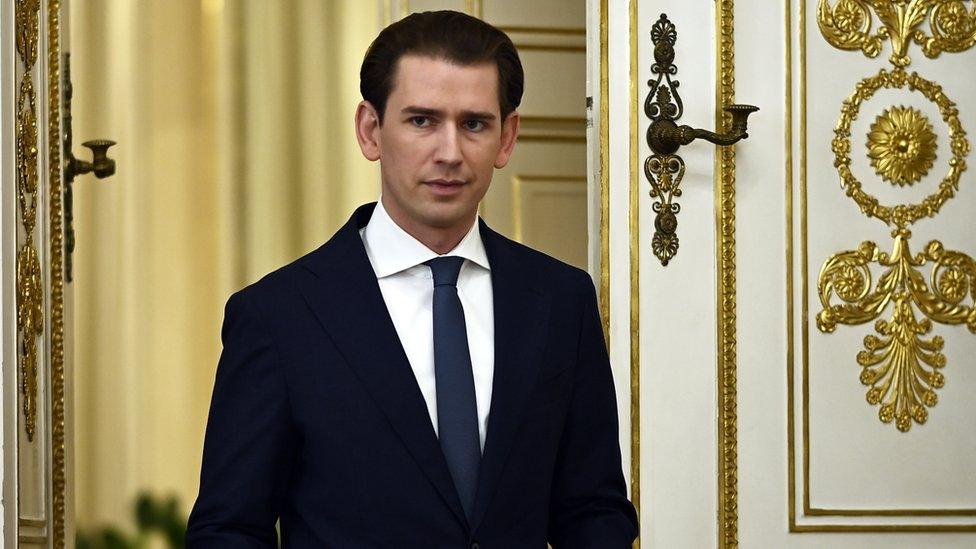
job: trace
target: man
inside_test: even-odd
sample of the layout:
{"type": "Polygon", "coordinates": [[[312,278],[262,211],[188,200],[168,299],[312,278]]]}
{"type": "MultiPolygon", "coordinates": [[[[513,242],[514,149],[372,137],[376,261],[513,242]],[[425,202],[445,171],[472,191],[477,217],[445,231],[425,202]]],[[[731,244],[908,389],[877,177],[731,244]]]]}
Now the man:
{"type": "Polygon", "coordinates": [[[636,516],[626,497],[620,457],[614,389],[592,283],[586,273],[500,236],[478,220],[477,211],[495,169],[506,165],[516,144],[523,80],[521,64],[508,36],[479,20],[453,11],[412,15],[382,31],[367,52],[361,71],[362,102],[356,111],[356,132],[364,156],[381,163],[381,200],[361,207],[327,244],[233,295],[227,303],[220,358],[205,443],[200,493],[188,524],[187,547],[275,547],[277,519],[284,547],[389,548],[545,548],[626,548],[636,536],[636,516]]]}

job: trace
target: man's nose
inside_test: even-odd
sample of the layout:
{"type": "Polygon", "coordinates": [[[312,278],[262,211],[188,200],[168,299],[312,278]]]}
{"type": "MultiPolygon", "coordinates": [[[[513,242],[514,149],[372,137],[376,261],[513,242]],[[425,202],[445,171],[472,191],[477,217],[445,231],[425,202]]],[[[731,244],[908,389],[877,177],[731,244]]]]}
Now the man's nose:
{"type": "Polygon", "coordinates": [[[460,141],[461,135],[457,128],[452,125],[445,125],[439,135],[437,150],[435,152],[436,156],[435,160],[440,163],[455,165],[460,163],[462,158],[460,141]]]}

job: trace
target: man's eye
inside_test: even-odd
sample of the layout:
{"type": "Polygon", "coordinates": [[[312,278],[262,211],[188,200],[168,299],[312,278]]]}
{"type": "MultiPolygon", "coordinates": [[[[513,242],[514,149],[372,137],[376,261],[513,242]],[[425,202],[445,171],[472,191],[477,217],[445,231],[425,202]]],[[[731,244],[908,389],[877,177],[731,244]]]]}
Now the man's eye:
{"type": "Polygon", "coordinates": [[[478,120],[468,120],[463,123],[465,128],[471,131],[482,131],[485,127],[485,122],[478,120]]]}
{"type": "Polygon", "coordinates": [[[431,122],[429,118],[425,116],[413,116],[409,120],[411,124],[417,127],[424,127],[429,126],[431,122]]]}

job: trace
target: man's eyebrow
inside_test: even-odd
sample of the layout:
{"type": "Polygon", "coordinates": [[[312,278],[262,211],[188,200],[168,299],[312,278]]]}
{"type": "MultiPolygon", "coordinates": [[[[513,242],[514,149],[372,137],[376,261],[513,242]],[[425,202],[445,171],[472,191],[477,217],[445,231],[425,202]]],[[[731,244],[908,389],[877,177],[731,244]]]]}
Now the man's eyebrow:
{"type": "Polygon", "coordinates": [[[404,113],[419,115],[439,117],[443,116],[443,111],[438,110],[434,109],[415,106],[408,106],[401,110],[404,113]]]}
{"type": "Polygon", "coordinates": [[[496,116],[492,112],[472,111],[462,111],[462,117],[466,119],[491,120],[495,120],[496,116]]]}
{"type": "MultiPolygon", "coordinates": [[[[443,119],[444,112],[440,110],[416,106],[408,106],[401,110],[404,113],[416,115],[438,117],[443,119]]],[[[476,111],[466,111],[461,111],[461,117],[465,119],[473,119],[490,121],[497,118],[492,112],[476,111]]]]}

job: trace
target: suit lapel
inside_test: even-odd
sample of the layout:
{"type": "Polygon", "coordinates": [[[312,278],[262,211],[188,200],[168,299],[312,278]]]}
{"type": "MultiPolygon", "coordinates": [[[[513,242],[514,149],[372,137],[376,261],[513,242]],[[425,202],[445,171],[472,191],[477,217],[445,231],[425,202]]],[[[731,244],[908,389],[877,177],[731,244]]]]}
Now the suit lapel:
{"type": "Polygon", "coordinates": [[[373,211],[374,203],[361,206],[346,225],[322,248],[305,258],[303,265],[317,276],[299,289],[327,334],[367,389],[411,454],[438,492],[460,521],[466,524],[464,513],[445,459],[433,429],[425,402],[387,309],[358,231],[367,222],[373,211]]]}
{"type": "Polygon", "coordinates": [[[488,228],[482,220],[480,227],[482,238],[491,268],[495,328],[494,343],[495,360],[492,396],[485,447],[479,473],[479,482],[471,525],[474,532],[484,515],[500,478],[520,423],[527,397],[537,376],[545,337],[545,322],[549,308],[547,297],[536,287],[534,273],[524,267],[524,258],[517,255],[515,245],[488,228]]]}

